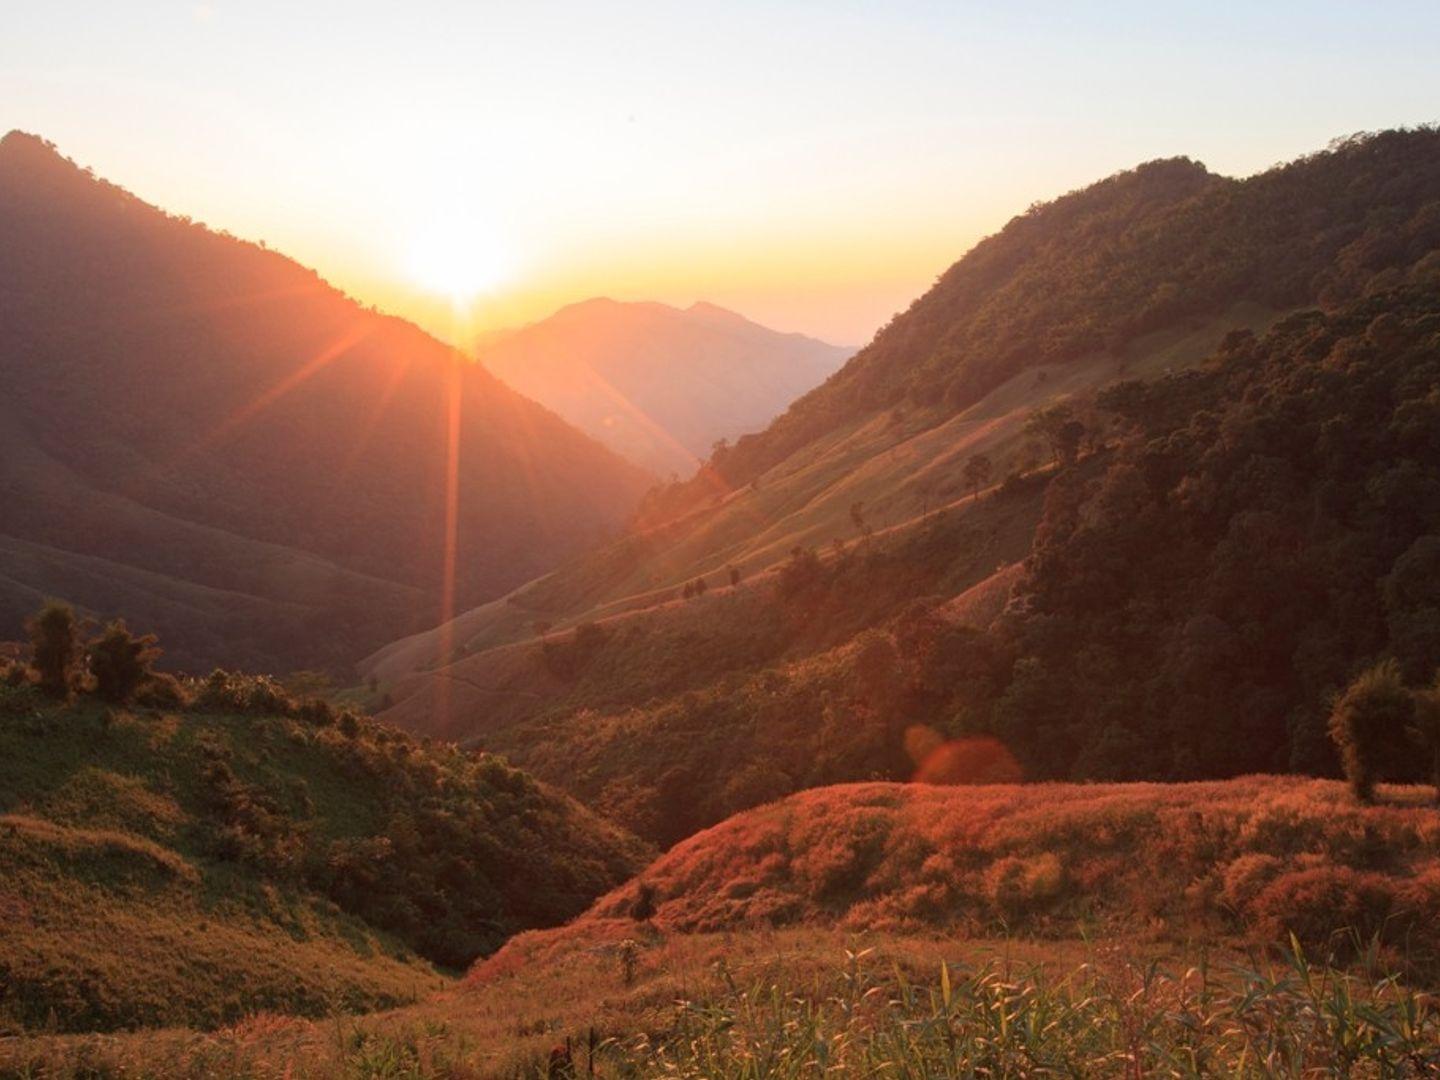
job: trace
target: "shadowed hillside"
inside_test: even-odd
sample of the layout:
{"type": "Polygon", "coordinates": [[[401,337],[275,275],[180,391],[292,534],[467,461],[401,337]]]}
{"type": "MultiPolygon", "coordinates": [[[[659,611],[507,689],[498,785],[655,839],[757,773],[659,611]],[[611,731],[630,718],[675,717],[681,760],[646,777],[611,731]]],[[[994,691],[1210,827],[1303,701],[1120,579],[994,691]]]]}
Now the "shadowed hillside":
{"type": "Polygon", "coordinates": [[[493,373],[619,453],[661,475],[688,476],[711,453],[713,444],[761,429],[794,400],[833,373],[852,351],[800,335],[775,332],[712,304],[698,303],[683,311],[660,303],[628,303],[598,298],[567,307],[480,350],[480,359],[493,373]]]}
{"type": "Polygon", "coordinates": [[[59,595],[100,614],[123,611],[138,625],[164,633],[180,665],[199,669],[220,662],[274,670],[349,663],[379,643],[435,620],[442,611],[448,473],[455,468],[455,602],[468,607],[543,571],[615,526],[630,510],[648,478],[410,324],[366,310],[284,256],[166,214],[83,171],[36,137],[13,132],[0,143],[0,379],[0,496],[6,508],[0,527],[0,626],[15,627],[40,594],[59,595]]]}

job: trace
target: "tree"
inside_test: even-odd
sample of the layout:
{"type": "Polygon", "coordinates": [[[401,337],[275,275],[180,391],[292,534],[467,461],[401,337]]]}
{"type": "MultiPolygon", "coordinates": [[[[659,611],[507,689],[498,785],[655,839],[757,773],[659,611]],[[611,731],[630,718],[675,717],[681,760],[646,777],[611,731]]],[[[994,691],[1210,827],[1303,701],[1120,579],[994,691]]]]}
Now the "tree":
{"type": "Polygon", "coordinates": [[[149,634],[137,637],[131,634],[123,620],[116,620],[108,625],[102,634],[88,644],[89,667],[95,680],[96,693],[105,700],[117,704],[126,703],[147,683],[156,676],[152,666],[161,654],[155,635],[149,634]]]}
{"type": "Polygon", "coordinates": [[[1101,390],[1095,399],[1098,410],[1111,414],[1133,431],[1143,432],[1156,421],[1158,411],[1155,404],[1156,395],[1152,393],[1149,385],[1142,381],[1132,379],[1113,383],[1101,390]]]}
{"type": "Polygon", "coordinates": [[[857,501],[851,504],[849,512],[852,522],[860,534],[867,542],[873,533],[873,529],[866,520],[864,514],[864,501],[857,501]]]}
{"type": "Polygon", "coordinates": [[[993,465],[989,457],[982,453],[972,454],[965,464],[962,475],[964,482],[972,490],[972,497],[978,499],[979,489],[990,482],[993,476],[993,465]]]}
{"type": "Polygon", "coordinates": [[[1078,458],[1081,445],[1087,430],[1084,424],[1076,419],[1071,419],[1060,426],[1055,443],[1055,449],[1061,464],[1065,466],[1073,465],[1078,458]]]}
{"type": "Polygon", "coordinates": [[[1025,434],[1043,439],[1049,447],[1053,461],[1059,464],[1071,464],[1076,459],[1081,441],[1085,433],[1085,427],[1075,416],[1071,405],[1065,402],[1059,402],[1030,413],[1024,427],[1025,434]]]}
{"type": "Polygon", "coordinates": [[[58,698],[68,697],[81,651],[80,625],[72,608],[64,602],[53,600],[48,602],[25,624],[32,648],[32,666],[38,677],[38,685],[45,693],[58,698]]]}
{"type": "Polygon", "coordinates": [[[729,567],[729,581],[732,588],[737,587],[741,580],[741,574],[738,568],[733,565],[729,567]]]}
{"type": "Polygon", "coordinates": [[[1346,776],[1357,799],[1367,803],[1373,801],[1374,788],[1385,759],[1405,737],[1415,713],[1415,700],[1404,685],[1398,664],[1392,659],[1387,659],[1362,672],[1336,700],[1329,722],[1330,733],[1340,753],[1346,776]]]}
{"type": "Polygon", "coordinates": [[[708,585],[703,577],[698,577],[694,583],[694,592],[697,597],[702,596],[708,590],[708,585]]]}
{"type": "Polygon", "coordinates": [[[1403,674],[1416,683],[1430,676],[1440,664],[1440,536],[1427,533],[1418,537],[1393,563],[1389,575],[1380,581],[1389,635],[1389,648],[1400,662],[1403,674]]]}
{"type": "Polygon", "coordinates": [[[1415,692],[1414,697],[1414,723],[1410,733],[1415,742],[1427,753],[1430,763],[1431,782],[1436,787],[1436,801],[1440,803],[1440,672],[1430,686],[1415,692]]]}
{"type": "Polygon", "coordinates": [[[632,918],[638,922],[648,922],[655,914],[657,909],[656,898],[656,887],[650,882],[641,882],[637,889],[636,896],[631,906],[630,913],[632,918]]]}

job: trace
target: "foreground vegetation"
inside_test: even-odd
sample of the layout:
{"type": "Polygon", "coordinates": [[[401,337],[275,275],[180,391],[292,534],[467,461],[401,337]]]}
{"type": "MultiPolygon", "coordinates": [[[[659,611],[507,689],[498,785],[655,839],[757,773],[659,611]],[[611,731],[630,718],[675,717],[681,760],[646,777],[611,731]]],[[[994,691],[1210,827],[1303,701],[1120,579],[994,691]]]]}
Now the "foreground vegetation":
{"type": "Polygon", "coordinates": [[[369,1017],[314,1022],[260,1014],[216,1033],[162,1032],[139,1036],[41,1037],[0,1044],[0,1077],[285,1077],[315,1080],[440,1077],[668,1076],[722,1078],[857,1076],[960,1077],[1080,1076],[1423,1077],[1440,1068],[1440,1014],[1433,1000],[1385,974],[1374,958],[1344,974],[1295,950],[1272,960],[1071,944],[1040,949],[1020,944],[885,936],[849,937],[825,931],[670,936],[641,928],[629,939],[575,949],[551,961],[412,1008],[369,1017]]]}
{"type": "Polygon", "coordinates": [[[518,935],[471,976],[537,965],[576,942],[623,932],[643,894],[650,918],[661,928],[685,932],[727,932],[762,926],[819,926],[912,933],[1019,934],[1042,941],[1095,935],[1130,942],[1227,942],[1234,948],[1264,947],[1296,937],[1307,950],[1333,950],[1337,927],[1361,934],[1421,979],[1440,973],[1440,819],[1427,788],[1380,787],[1375,805],[1358,805],[1340,782],[1255,776],[1228,782],[1173,784],[937,786],[875,783],[818,788],[737,816],[673,847],[633,881],[598,901],[584,917],[564,927],[518,935]]]}
{"type": "Polygon", "coordinates": [[[123,662],[155,649],[112,628],[80,654],[64,624],[65,609],[52,605],[30,625],[36,638],[32,663],[0,671],[0,1028],[82,1030],[174,1023],[214,1025],[262,1008],[317,1016],[336,1008],[374,1008],[412,999],[438,985],[436,966],[460,968],[522,928],[557,924],[583,910],[595,896],[629,878],[649,854],[640,842],[489,755],[421,741],[319,701],[294,702],[273,680],[217,672],[202,682],[181,682],[123,662]]]}

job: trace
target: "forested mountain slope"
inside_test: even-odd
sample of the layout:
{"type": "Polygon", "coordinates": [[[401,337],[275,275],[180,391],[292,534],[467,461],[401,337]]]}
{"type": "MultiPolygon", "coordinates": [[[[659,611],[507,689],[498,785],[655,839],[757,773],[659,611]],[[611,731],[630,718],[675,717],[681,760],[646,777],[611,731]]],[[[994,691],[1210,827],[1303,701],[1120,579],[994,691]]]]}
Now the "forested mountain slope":
{"type": "MultiPolygon", "coordinates": [[[[949,370],[960,390],[933,400],[909,393],[870,416],[831,409],[827,429],[737,490],[726,482],[726,455],[690,485],[651,501],[649,522],[622,540],[455,622],[455,654],[443,658],[433,634],[398,643],[369,660],[397,721],[499,748],[663,844],[785,791],[838,780],[913,776],[925,746],[978,735],[997,739],[1025,778],[1184,779],[1290,769],[1327,774],[1337,767],[1323,729],[1331,695],[1374,659],[1395,655],[1415,683],[1440,667],[1440,609],[1427,582],[1439,524],[1432,494],[1440,453],[1431,412],[1440,392],[1440,135],[1427,130],[1376,135],[1242,182],[1212,179],[1192,165],[1151,165],[1035,210],[972,254],[795,414],[809,418],[897,340],[911,341],[884,369],[949,370]],[[1183,270],[1182,299],[1141,319],[1119,320],[1151,283],[1183,270]],[[1087,339],[1087,352],[1013,345],[1044,323],[1055,340],[1087,339]],[[949,354],[931,347],[944,311],[957,321],[942,337],[972,343],[949,354]],[[976,453],[992,466],[983,482],[965,469],[976,453]],[[1020,317],[1044,295],[1050,302],[1040,322],[1020,317]],[[1083,338],[1098,318],[1115,338],[1083,338]]],[[[784,418],[753,445],[775,446],[793,422],[784,418]]]]}
{"type": "Polygon", "coordinates": [[[903,403],[953,415],[1025,368],[1075,362],[1100,351],[1113,352],[1148,332],[1216,314],[1243,300],[1275,310],[1339,302],[1365,291],[1377,274],[1401,275],[1440,244],[1440,131],[1422,128],[1340,139],[1329,149],[1239,181],[1215,175],[1185,158],[1151,162],[1030,210],[975,247],[832,379],[799,402],[768,430],[740,443],[713,463],[730,484],[737,487],[844,422],[903,403]]]}

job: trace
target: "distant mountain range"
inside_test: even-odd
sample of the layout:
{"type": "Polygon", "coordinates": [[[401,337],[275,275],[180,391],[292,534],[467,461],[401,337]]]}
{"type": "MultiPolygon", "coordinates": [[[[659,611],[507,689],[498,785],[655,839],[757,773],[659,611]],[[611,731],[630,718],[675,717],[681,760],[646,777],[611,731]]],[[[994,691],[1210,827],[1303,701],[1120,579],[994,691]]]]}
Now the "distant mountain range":
{"type": "Polygon", "coordinates": [[[656,302],[623,302],[599,298],[567,306],[543,321],[478,343],[479,356],[489,369],[519,391],[538,400],[615,451],[662,475],[689,476],[720,439],[728,440],[761,429],[796,398],[826,380],[853,351],[798,334],[773,331],[714,304],[699,302],[683,310],[656,302]]]}
{"type": "Polygon", "coordinates": [[[447,506],[454,510],[455,602],[476,604],[544,571],[621,523],[652,478],[406,322],[368,310],[284,256],[166,213],[79,168],[38,137],[13,132],[0,143],[0,639],[19,636],[21,616],[52,594],[99,616],[124,612],[137,627],[161,631],[174,661],[191,668],[221,663],[278,671],[318,665],[343,667],[369,648],[438,617],[445,580],[447,506]]]}

